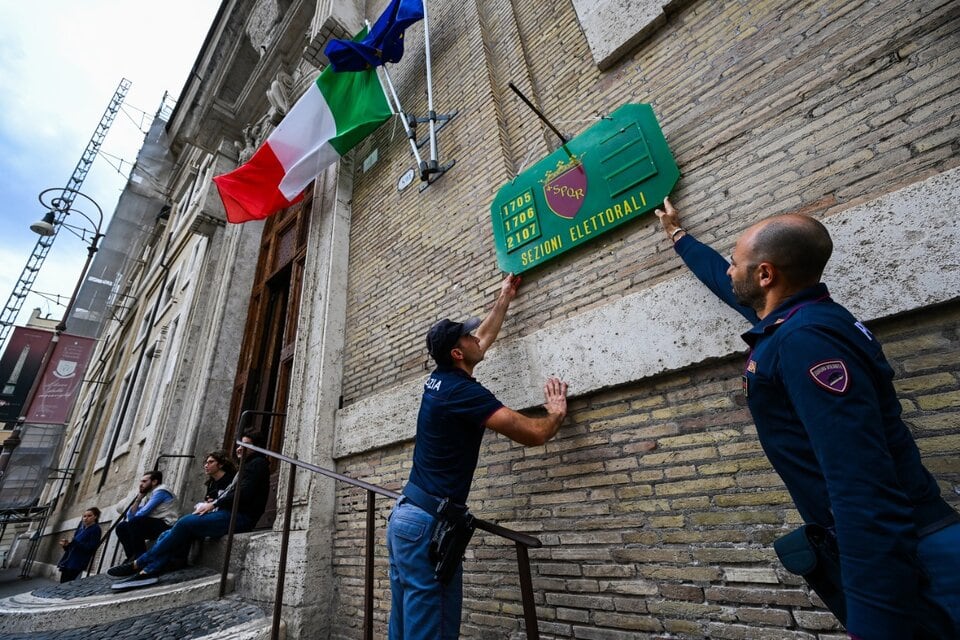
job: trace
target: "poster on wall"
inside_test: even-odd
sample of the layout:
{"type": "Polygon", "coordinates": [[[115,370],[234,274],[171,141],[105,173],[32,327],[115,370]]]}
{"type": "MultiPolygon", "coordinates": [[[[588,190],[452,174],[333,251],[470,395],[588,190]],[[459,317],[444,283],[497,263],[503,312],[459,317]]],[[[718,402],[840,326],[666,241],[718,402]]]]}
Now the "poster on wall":
{"type": "Polygon", "coordinates": [[[66,422],[72,409],[73,401],[88,366],[96,340],[62,333],[45,370],[39,386],[28,408],[27,421],[39,424],[62,424],[66,422]]]}
{"type": "Polygon", "coordinates": [[[680,172],[649,104],[625,104],[500,188],[491,205],[491,215],[499,268],[505,272],[522,273],[592,240],[653,210],[670,194],[679,179],[680,172]]]}
{"type": "Polygon", "coordinates": [[[15,326],[0,362],[0,423],[15,422],[22,414],[23,405],[37,375],[44,355],[53,336],[53,332],[49,330],[21,327],[15,326]]]}

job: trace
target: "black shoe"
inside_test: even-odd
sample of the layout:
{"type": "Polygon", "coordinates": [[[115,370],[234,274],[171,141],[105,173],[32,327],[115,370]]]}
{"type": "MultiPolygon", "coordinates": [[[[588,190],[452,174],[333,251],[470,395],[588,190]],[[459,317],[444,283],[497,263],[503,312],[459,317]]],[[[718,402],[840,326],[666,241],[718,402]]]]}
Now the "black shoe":
{"type": "Polygon", "coordinates": [[[131,576],[137,573],[134,561],[128,561],[107,570],[108,575],[115,578],[121,578],[131,576]]]}
{"type": "Polygon", "coordinates": [[[111,589],[118,591],[144,587],[154,585],[160,581],[157,573],[140,572],[118,581],[111,585],[111,589]]]}

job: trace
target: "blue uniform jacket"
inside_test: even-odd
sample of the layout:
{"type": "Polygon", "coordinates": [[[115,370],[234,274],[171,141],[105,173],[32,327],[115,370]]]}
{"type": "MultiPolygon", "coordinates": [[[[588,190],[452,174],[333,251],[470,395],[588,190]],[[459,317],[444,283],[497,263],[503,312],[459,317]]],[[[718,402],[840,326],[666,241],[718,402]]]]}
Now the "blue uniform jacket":
{"type": "Polygon", "coordinates": [[[409,481],[433,496],[439,498],[449,498],[455,503],[462,504],[466,503],[476,466],[487,419],[503,406],[486,388],[462,370],[450,367],[438,367],[425,383],[418,419],[412,468],[409,481]]]}
{"type": "Polygon", "coordinates": [[[719,254],[687,234],[674,246],[693,274],[755,326],[741,336],[752,349],[744,369],[744,388],[763,450],[785,484],[805,522],[822,525],[836,531],[848,612],[847,629],[863,638],[911,638],[919,591],[915,556],[918,532],[932,531],[955,520],[957,514],[940,497],[938,485],[921,463],[918,449],[904,421],[892,381],[893,373],[876,338],[844,308],[830,299],[826,285],[819,284],[796,294],[761,321],[753,310],[738,303],[726,272],[729,265],[719,254]]]}

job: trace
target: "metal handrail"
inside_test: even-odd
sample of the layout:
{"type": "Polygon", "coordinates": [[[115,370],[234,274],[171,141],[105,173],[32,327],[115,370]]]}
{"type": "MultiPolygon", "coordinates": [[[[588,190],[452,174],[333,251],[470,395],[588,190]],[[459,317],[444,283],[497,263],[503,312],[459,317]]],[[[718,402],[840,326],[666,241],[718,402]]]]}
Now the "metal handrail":
{"type": "MultiPolygon", "coordinates": [[[[241,412],[238,421],[236,437],[238,441],[245,429],[245,424],[248,416],[259,416],[281,417],[285,423],[286,412],[278,412],[262,410],[255,410],[249,409],[241,412]]],[[[271,420],[268,428],[265,432],[260,428],[260,432],[264,434],[264,439],[267,444],[270,444],[273,431],[273,421],[271,420]]]]}
{"type": "Polygon", "coordinates": [[[159,469],[160,461],[165,458],[188,458],[192,459],[196,457],[195,455],[191,454],[176,454],[160,453],[156,459],[153,471],[158,471],[159,469]]]}
{"type": "MultiPolygon", "coordinates": [[[[271,640],[278,640],[282,608],[282,599],[289,539],[296,470],[298,467],[367,490],[364,625],[364,639],[373,640],[373,589],[375,498],[376,494],[395,499],[401,498],[401,494],[309,463],[238,440],[235,445],[290,464],[290,471],[287,488],[277,582],[272,621],[271,640]]],[[[518,568],[527,640],[540,640],[534,600],[528,552],[527,548],[539,548],[543,545],[539,539],[475,517],[474,523],[477,528],[513,541],[517,550],[518,568]]],[[[241,485],[238,480],[234,494],[233,504],[220,583],[219,598],[224,597],[240,496],[241,485]]],[[[243,470],[245,455],[239,459],[238,479],[243,470]]]]}
{"type": "MultiPolygon", "coordinates": [[[[111,535],[119,524],[126,519],[127,514],[129,510],[137,500],[139,496],[135,496],[115,521],[112,522],[106,533],[102,535],[100,540],[91,557],[90,566],[92,568],[93,561],[100,547],[104,547],[103,553],[101,552],[97,567],[97,574],[101,573],[106,555],[106,551],[111,535]]],[[[115,565],[119,546],[115,545],[111,560],[111,566],[115,565]]]]}

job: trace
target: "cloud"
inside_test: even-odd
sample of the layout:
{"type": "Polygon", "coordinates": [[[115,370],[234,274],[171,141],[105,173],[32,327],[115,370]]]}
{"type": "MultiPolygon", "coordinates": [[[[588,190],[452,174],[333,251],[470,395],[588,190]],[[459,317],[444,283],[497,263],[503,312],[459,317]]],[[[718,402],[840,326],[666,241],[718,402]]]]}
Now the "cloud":
{"type": "MultiPolygon", "coordinates": [[[[33,3],[5,2],[0,27],[0,226],[0,304],[5,304],[37,240],[27,227],[45,212],[36,197],[45,188],[66,186],[122,77],[132,82],[122,110],[104,139],[101,152],[127,160],[118,173],[114,158],[97,157],[80,190],[97,201],[109,220],[143,140],[146,127],[168,91],[175,98],[185,82],[218,7],[220,0],[169,0],[161,4],[123,0],[48,0],[33,3]]],[[[40,270],[35,288],[69,297],[86,255],[83,242],[62,232],[40,270]]],[[[34,306],[62,311],[34,295],[23,302],[22,320],[34,306]]]]}

